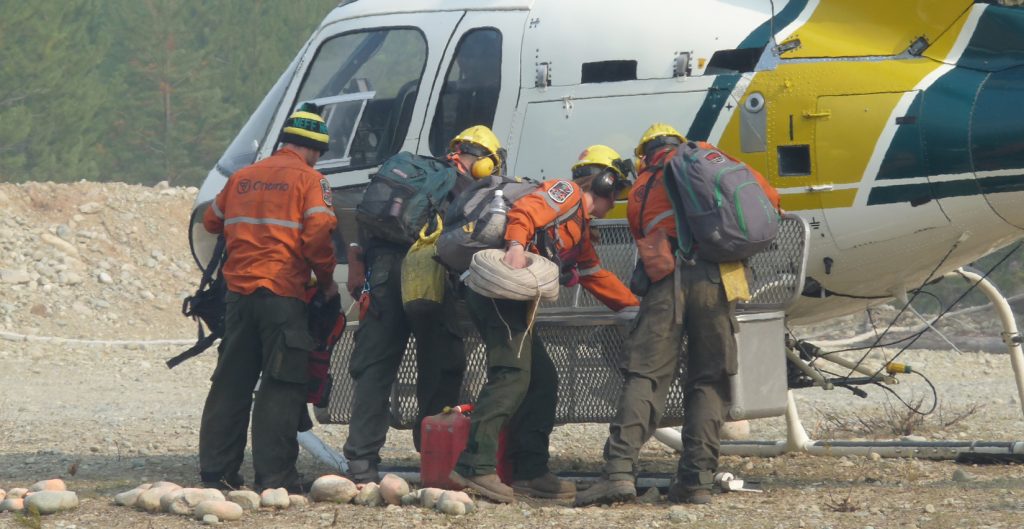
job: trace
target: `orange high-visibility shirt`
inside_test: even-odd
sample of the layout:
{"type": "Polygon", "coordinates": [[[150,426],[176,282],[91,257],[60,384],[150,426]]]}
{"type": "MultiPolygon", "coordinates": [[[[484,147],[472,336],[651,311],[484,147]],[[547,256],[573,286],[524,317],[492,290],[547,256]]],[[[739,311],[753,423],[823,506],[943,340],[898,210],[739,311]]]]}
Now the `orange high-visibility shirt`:
{"type": "Polygon", "coordinates": [[[526,248],[536,252],[537,248],[531,248],[530,244],[538,230],[548,227],[549,236],[554,237],[556,250],[561,255],[577,253],[575,264],[578,268],[581,285],[615,312],[629,306],[637,306],[640,302],[615,275],[604,269],[590,239],[589,222],[590,218],[582,202],[582,191],[574,182],[562,180],[552,180],[543,183],[537,190],[517,200],[509,211],[505,240],[518,242],[526,248]],[[558,221],[557,229],[552,224],[558,221]]]}
{"type": "Polygon", "coordinates": [[[327,180],[294,151],[284,148],[265,159],[236,172],[228,181],[204,214],[204,227],[211,233],[224,233],[226,240],[227,260],[222,267],[228,290],[242,294],[249,294],[263,286],[278,295],[302,299],[312,270],[321,286],[332,281],[337,260],[331,235],[337,224],[331,201],[331,190],[327,180]]]}

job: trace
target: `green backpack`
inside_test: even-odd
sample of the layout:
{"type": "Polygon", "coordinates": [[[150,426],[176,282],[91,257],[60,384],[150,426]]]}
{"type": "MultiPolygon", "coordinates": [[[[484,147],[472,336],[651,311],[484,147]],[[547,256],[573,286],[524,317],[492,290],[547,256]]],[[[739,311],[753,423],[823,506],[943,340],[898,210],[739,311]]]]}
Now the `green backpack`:
{"type": "Polygon", "coordinates": [[[447,197],[457,179],[456,170],[445,160],[404,152],[400,152],[385,161],[377,173],[373,174],[360,202],[356,208],[356,219],[360,226],[369,235],[389,242],[411,245],[417,238],[422,227],[429,222],[446,207],[447,197]]]}

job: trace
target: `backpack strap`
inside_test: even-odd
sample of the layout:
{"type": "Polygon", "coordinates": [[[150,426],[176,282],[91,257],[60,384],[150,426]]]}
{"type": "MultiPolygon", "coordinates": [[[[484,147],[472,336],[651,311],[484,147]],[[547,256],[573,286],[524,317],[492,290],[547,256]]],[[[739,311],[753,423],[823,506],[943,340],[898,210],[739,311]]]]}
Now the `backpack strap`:
{"type": "MultiPolygon", "coordinates": [[[[658,164],[650,166],[654,171],[648,182],[644,189],[639,215],[639,219],[641,223],[639,227],[641,237],[644,237],[658,222],[653,221],[645,227],[643,223],[644,214],[649,195],[653,186],[657,178],[663,177],[664,169],[666,163],[664,158],[658,164]]],[[[663,218],[664,213],[655,218],[659,223],[663,218]]]]}
{"type": "Polygon", "coordinates": [[[193,318],[197,323],[197,340],[196,344],[165,362],[169,369],[201,353],[211,346],[216,339],[220,337],[220,333],[211,328],[209,336],[204,333],[202,322],[198,316],[193,312],[192,303],[198,295],[214,282],[214,275],[220,272],[221,265],[224,257],[226,241],[222,233],[218,238],[210,261],[204,271],[196,295],[185,298],[182,307],[182,315],[193,318]]]}

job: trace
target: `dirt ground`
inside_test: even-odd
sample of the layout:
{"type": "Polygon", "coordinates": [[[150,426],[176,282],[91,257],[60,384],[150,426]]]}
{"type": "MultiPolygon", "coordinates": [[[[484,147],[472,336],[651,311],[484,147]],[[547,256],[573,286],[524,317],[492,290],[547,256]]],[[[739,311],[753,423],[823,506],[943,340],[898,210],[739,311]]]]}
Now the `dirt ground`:
{"type": "MultiPolygon", "coordinates": [[[[192,528],[202,523],[173,515],[151,515],[113,505],[113,495],[147,481],[170,480],[186,486],[196,483],[198,424],[215,358],[208,353],[169,372],[162,363],[182,347],[147,343],[114,344],[52,341],[53,337],[98,340],[189,340],[195,328],[179,314],[180,298],[198,281],[187,250],[186,225],[194,190],[89,184],[0,184],[0,369],[0,490],[27,486],[41,479],[62,476],[82,500],[79,509],[35,520],[11,513],[0,514],[0,528],[192,528]],[[49,339],[26,341],[22,334],[49,339]]],[[[707,506],[673,506],[661,498],[652,503],[576,509],[554,502],[522,501],[510,506],[480,505],[478,512],[455,518],[419,508],[376,508],[314,504],[306,508],[248,513],[232,526],[262,528],[339,527],[548,527],[871,528],[1012,528],[1024,526],[1024,465],[971,466],[948,461],[819,457],[797,454],[773,458],[723,457],[721,467],[765,489],[763,493],[718,493],[707,506]]],[[[870,388],[868,399],[859,399],[846,390],[803,389],[795,393],[804,426],[813,438],[882,439],[909,433],[930,440],[1024,441],[1024,422],[1007,355],[942,351],[910,351],[902,357],[937,385],[938,411],[916,423],[894,398],[870,388]]],[[[552,437],[552,468],[562,472],[598,473],[606,424],[559,426],[552,437]]],[[[391,431],[383,455],[386,466],[409,468],[419,464],[408,431],[391,431]]],[[[652,440],[641,455],[645,473],[666,474],[673,471],[677,454],[652,440]]],[[[932,395],[920,377],[907,376],[894,389],[908,401],[930,407],[932,395]]],[[[752,439],[783,439],[785,421],[774,418],[750,422],[752,439]]],[[[348,427],[321,424],[313,430],[332,447],[340,450],[348,427]]],[[[334,471],[303,451],[299,469],[309,477],[334,471]]],[[[251,481],[251,467],[247,463],[244,476],[251,481]]]]}

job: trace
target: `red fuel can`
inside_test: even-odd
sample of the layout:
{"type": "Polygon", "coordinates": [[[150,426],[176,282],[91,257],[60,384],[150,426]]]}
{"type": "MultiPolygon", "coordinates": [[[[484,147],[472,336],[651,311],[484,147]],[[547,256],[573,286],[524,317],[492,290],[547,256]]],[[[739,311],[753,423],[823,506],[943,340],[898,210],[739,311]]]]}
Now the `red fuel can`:
{"type": "MultiPolygon", "coordinates": [[[[420,474],[422,487],[433,487],[458,490],[458,486],[449,479],[449,475],[454,468],[459,456],[467,444],[471,420],[464,414],[472,411],[473,405],[464,404],[453,408],[449,411],[424,418],[421,427],[421,461],[420,474]]],[[[497,471],[503,482],[509,483],[511,478],[511,465],[504,458],[506,435],[504,428],[500,434],[497,458],[498,462],[497,471]]]]}

